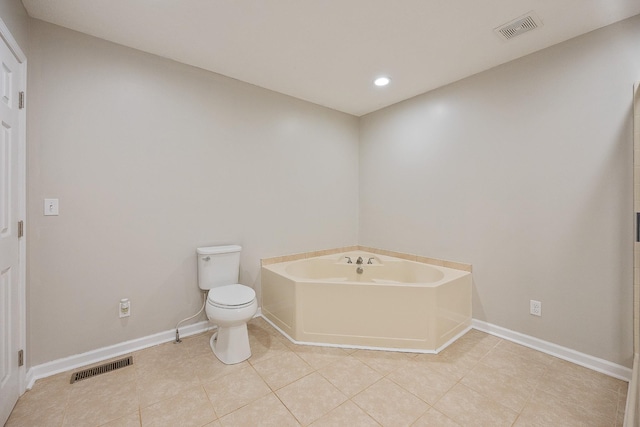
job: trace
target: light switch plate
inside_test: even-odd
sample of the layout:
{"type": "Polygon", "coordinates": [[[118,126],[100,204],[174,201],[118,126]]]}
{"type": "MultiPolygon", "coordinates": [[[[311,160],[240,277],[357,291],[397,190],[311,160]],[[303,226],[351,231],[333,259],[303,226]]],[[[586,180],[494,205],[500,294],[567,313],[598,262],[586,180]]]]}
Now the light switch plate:
{"type": "Polygon", "coordinates": [[[59,203],[58,199],[44,199],[44,215],[47,216],[55,216],[59,215],[59,203]]]}

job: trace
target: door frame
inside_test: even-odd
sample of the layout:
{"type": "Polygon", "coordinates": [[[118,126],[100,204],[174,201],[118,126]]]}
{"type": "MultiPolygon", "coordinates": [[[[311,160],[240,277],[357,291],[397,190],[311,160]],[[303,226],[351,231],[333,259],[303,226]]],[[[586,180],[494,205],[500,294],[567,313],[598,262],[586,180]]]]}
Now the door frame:
{"type": "Polygon", "coordinates": [[[21,78],[21,86],[18,90],[25,93],[24,97],[24,108],[18,111],[19,118],[18,153],[18,220],[24,220],[23,235],[19,240],[19,268],[18,291],[19,307],[18,311],[19,321],[18,334],[19,348],[24,350],[24,363],[18,370],[18,386],[20,396],[26,391],[26,368],[27,364],[26,333],[26,239],[27,235],[26,210],[26,114],[27,58],[15,39],[2,19],[0,17],[0,37],[9,48],[19,63],[21,78]]]}
{"type": "Polygon", "coordinates": [[[640,210],[640,187],[636,186],[636,182],[640,177],[637,168],[640,167],[640,156],[636,156],[640,153],[640,80],[634,84],[633,91],[633,104],[632,108],[633,122],[633,156],[634,186],[633,190],[634,216],[636,238],[634,240],[634,276],[633,287],[634,293],[633,302],[633,344],[634,354],[640,354],[640,238],[640,221],[638,221],[640,210]]]}

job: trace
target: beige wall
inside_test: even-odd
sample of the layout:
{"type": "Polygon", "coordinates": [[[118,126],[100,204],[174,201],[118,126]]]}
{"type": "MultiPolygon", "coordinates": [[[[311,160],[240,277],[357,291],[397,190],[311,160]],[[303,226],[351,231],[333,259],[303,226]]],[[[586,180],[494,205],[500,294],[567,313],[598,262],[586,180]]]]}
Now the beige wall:
{"type": "Polygon", "coordinates": [[[640,17],[636,17],[358,119],[246,84],[30,19],[28,115],[28,345],[31,366],[168,329],[199,308],[194,247],[235,242],[243,245],[241,281],[259,289],[259,258],[357,244],[474,264],[474,317],[630,367],[632,352],[632,85],[640,74],[640,17]],[[44,197],[60,198],[60,217],[41,216],[44,197]],[[132,299],[132,316],[124,322],[117,318],[117,303],[122,296],[132,299]],[[543,301],[542,318],[528,315],[529,299],[543,301]]]}
{"type": "Polygon", "coordinates": [[[473,317],[630,367],[632,362],[633,202],[632,87],[640,75],[640,15],[369,115],[361,119],[360,180],[360,244],[472,263],[474,279],[473,317]],[[529,315],[529,299],[542,301],[542,318],[529,315]]]}
{"type": "Polygon", "coordinates": [[[0,0],[0,17],[9,29],[12,35],[24,53],[28,55],[28,15],[21,1],[19,0],[0,0]]]}
{"type": "Polygon", "coordinates": [[[358,119],[231,79],[31,19],[30,26],[28,137],[29,288],[28,292],[29,346],[33,365],[173,328],[177,321],[197,312],[201,302],[196,280],[196,246],[236,243],[244,247],[241,263],[241,282],[259,288],[259,258],[357,244],[358,214],[358,119]],[[133,315],[124,322],[116,316],[119,298],[131,298],[133,315]],[[42,216],[44,197],[60,199],[60,216],[42,216]]]}

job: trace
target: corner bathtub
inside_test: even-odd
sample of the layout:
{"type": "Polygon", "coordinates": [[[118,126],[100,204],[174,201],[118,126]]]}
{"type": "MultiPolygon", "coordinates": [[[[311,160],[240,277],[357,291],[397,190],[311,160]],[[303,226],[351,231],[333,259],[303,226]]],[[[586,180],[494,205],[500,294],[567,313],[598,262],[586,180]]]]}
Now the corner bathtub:
{"type": "Polygon", "coordinates": [[[296,343],[431,353],[437,353],[471,328],[471,273],[464,271],[358,251],[266,265],[261,268],[262,315],[296,343]],[[364,259],[362,275],[356,272],[358,256],[364,259]],[[347,256],[353,260],[353,264],[347,263],[347,256]],[[370,257],[372,264],[366,264],[370,257]]]}

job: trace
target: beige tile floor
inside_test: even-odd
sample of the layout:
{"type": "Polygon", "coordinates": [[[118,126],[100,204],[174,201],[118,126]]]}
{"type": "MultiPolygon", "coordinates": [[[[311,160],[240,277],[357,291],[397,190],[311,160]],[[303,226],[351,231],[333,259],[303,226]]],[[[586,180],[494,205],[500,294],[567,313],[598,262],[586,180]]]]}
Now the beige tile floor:
{"type": "Polygon", "coordinates": [[[237,365],[225,366],[213,356],[208,344],[211,332],[187,338],[180,344],[167,343],[134,353],[134,365],[69,385],[70,372],[37,381],[34,387],[20,398],[6,426],[17,426],[328,426],[622,426],[627,383],[483,333],[472,330],[439,355],[432,355],[303,346],[293,345],[261,318],[255,318],[249,324],[252,358],[237,365]]]}

